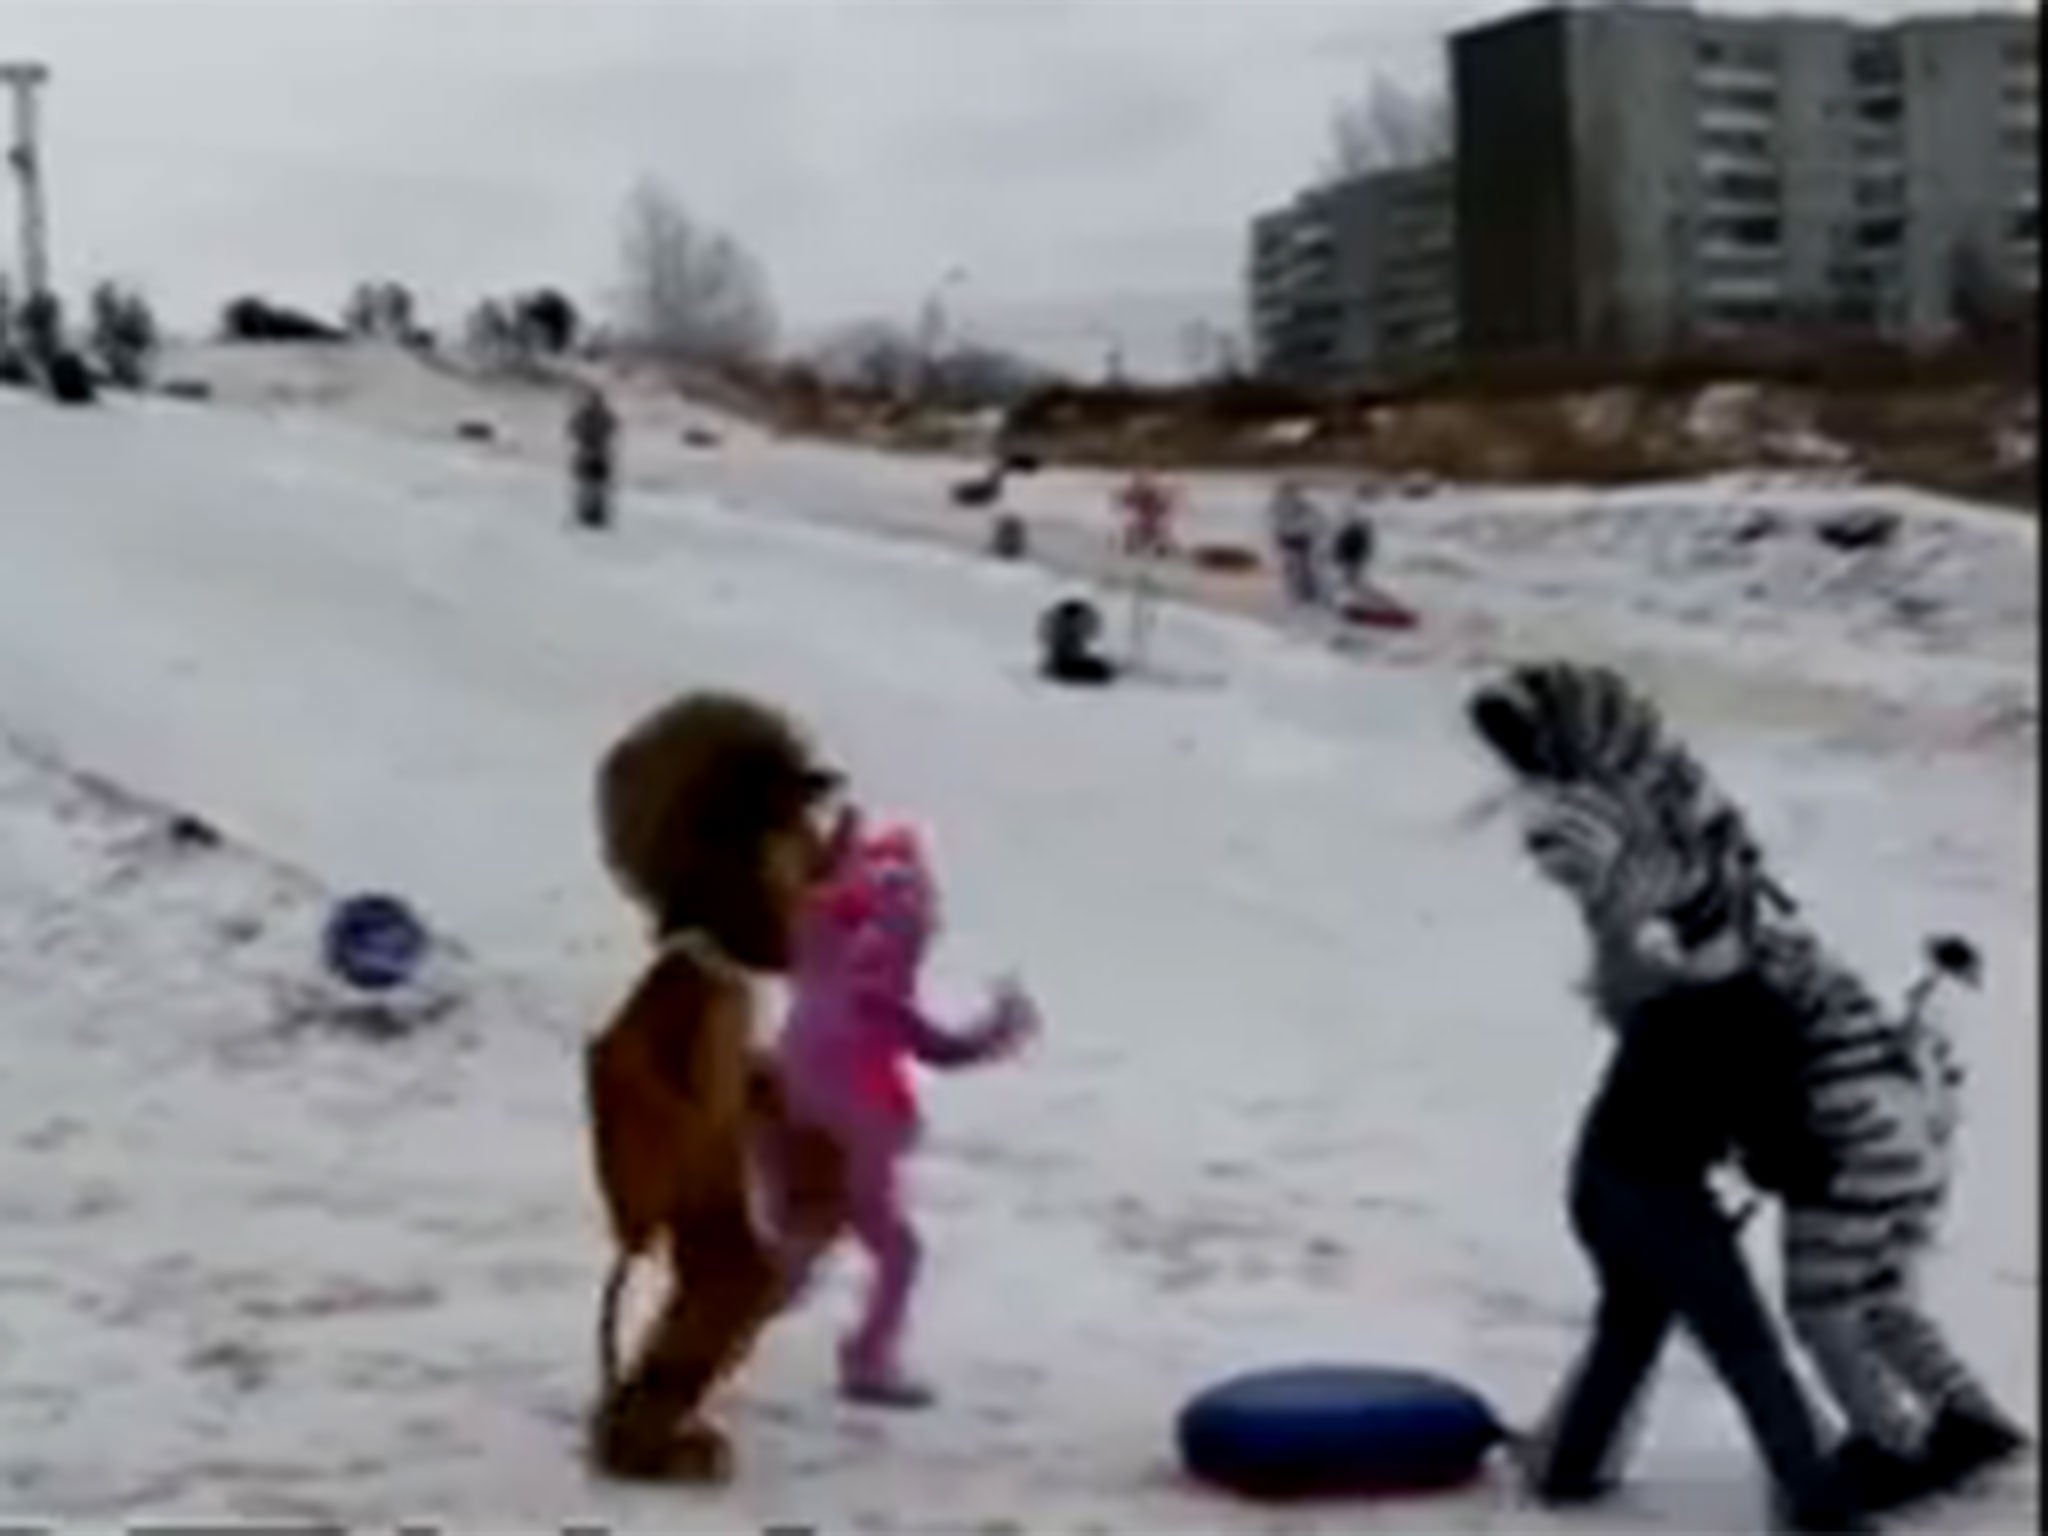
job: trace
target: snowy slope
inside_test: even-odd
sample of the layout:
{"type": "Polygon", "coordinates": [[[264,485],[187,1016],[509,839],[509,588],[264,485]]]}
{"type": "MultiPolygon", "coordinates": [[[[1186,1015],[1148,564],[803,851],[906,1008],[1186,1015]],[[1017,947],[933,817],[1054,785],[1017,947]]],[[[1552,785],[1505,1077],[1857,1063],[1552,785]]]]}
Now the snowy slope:
{"type": "MultiPolygon", "coordinates": [[[[555,481],[517,463],[320,424],[157,405],[68,414],[0,398],[0,722],[180,805],[331,888],[373,883],[406,890],[468,945],[489,982],[447,1035],[387,1048],[264,1033],[276,977],[300,964],[317,888],[233,850],[116,877],[135,826],[18,759],[0,766],[0,911],[36,914],[0,952],[11,1000],[1,1054],[0,1509],[27,1517],[226,1516],[722,1530],[807,1518],[833,1529],[1542,1529],[1503,1485],[1432,1503],[1279,1514],[1243,1511],[1178,1487],[1167,1458],[1171,1411],[1193,1385],[1246,1364],[1332,1353],[1413,1361],[1466,1374],[1515,1417],[1535,1411],[1575,1346],[1589,1287],[1556,1205],[1562,1153],[1600,1047],[1568,990],[1577,955],[1569,917],[1490,828],[1460,818],[1492,780],[1458,724],[1466,673],[1455,651],[1376,668],[1226,616],[1174,609],[1158,633],[1168,676],[1091,698],[1047,692],[1029,677],[1029,629],[1055,578],[669,494],[602,543],[565,535],[555,481]],[[934,1254],[918,1346],[947,1399],[926,1418],[874,1420],[829,1397],[829,1341],[851,1305],[851,1271],[773,1334],[734,1396],[744,1478],[716,1498],[590,1486],[573,1456],[601,1247],[583,1164],[573,1047],[634,963],[632,925],[592,865],[586,789],[594,754],[632,711],[676,688],[713,682],[767,690],[811,719],[875,806],[912,811],[934,828],[952,919],[933,990],[963,1006],[995,967],[1020,963],[1051,1020],[1042,1050],[1009,1070],[934,1085],[935,1140],[917,1175],[934,1254]],[[224,949],[223,919],[267,913],[265,937],[224,949]]],[[[1899,654],[1889,736],[1847,729],[1891,715],[1859,693],[1816,741],[1784,647],[1675,706],[1829,931],[1890,990],[1932,924],[1979,934],[1992,978],[1964,1045],[1976,1067],[1952,1249],[1934,1275],[1934,1297],[2010,1402],[2036,1395],[2035,764],[2014,743],[1949,737],[1950,666],[2027,675],[1991,638],[1960,660],[1899,654]]],[[[1743,1530],[1757,1506],[1740,1434],[1695,1360],[1671,1360],[1629,1502],[1551,1529],[1743,1530]]],[[[1923,1530],[2009,1529],[2032,1519],[2032,1474],[1998,1500],[1934,1514],[1923,1530]]],[[[1606,610],[1581,625],[1667,658],[1663,632],[1606,610]]]]}
{"type": "MultiPolygon", "coordinates": [[[[1379,576],[1431,618],[1428,637],[1378,637],[1373,654],[1394,662],[1454,652],[1470,658],[1561,647],[1634,665],[1664,693],[1717,679],[1731,667],[1744,676],[1789,672],[1786,706],[1791,715],[1834,717],[1842,690],[1921,710],[1942,699],[1958,732],[2007,727],[2026,713],[2038,667],[2038,532],[2032,519],[1901,488],[1740,473],[1689,483],[1624,489],[1448,487],[1378,500],[1379,576]],[[1885,549],[1844,555],[1814,537],[1817,524],[1848,509],[1895,515],[1902,531],[1885,549]]],[[[643,380],[609,382],[624,422],[621,456],[627,518],[660,517],[671,493],[706,495],[751,518],[821,522],[970,551],[987,546],[989,514],[952,507],[946,488],[983,466],[957,457],[904,455],[774,435],[643,380]],[[712,450],[688,445],[685,432],[709,427],[720,439],[712,450]]],[[[210,346],[179,355],[178,371],[213,381],[223,406],[348,424],[445,444],[465,420],[489,423],[496,440],[466,453],[488,464],[561,474],[564,397],[529,384],[484,379],[372,344],[343,347],[210,346]]],[[[1112,538],[1110,507],[1120,479],[1102,471],[1057,468],[1009,481],[1004,504],[1027,521],[1037,562],[1080,579],[1099,579],[1112,538]]],[[[1183,475],[1182,541],[1265,548],[1270,475],[1201,471],[1183,475]]],[[[1276,615],[1280,596],[1272,576],[1214,577],[1181,566],[1165,575],[1168,590],[1228,611],[1276,615]]],[[[1351,488],[1341,476],[1310,476],[1337,504],[1351,488]]]]}

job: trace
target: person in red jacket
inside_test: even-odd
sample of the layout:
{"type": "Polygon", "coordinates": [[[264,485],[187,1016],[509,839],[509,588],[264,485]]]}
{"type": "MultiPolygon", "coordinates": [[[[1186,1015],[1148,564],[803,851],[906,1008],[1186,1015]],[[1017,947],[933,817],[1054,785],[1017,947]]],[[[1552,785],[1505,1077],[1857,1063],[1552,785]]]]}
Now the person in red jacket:
{"type": "Polygon", "coordinates": [[[1145,468],[1139,468],[1118,492],[1117,505],[1124,516],[1122,549],[1126,555],[1156,558],[1170,553],[1173,541],[1172,523],[1177,509],[1172,490],[1164,481],[1145,468]]]}

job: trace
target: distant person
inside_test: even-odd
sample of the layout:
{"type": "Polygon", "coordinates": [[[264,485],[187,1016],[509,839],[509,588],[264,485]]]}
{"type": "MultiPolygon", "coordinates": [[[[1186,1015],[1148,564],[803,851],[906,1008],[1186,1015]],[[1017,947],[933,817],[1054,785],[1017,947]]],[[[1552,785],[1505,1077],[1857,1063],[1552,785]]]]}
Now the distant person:
{"type": "Polygon", "coordinates": [[[1062,684],[1101,685],[1114,681],[1116,666],[1097,651],[1102,622],[1100,613],[1089,601],[1069,598],[1053,605],[1040,617],[1041,675],[1062,684]]]}
{"type": "MultiPolygon", "coordinates": [[[[1129,665],[1136,667],[1142,665],[1156,605],[1160,567],[1174,554],[1178,500],[1172,484],[1142,465],[1118,492],[1117,505],[1123,519],[1122,543],[1130,595],[1129,665]]],[[[1069,675],[1069,681],[1107,681],[1107,670],[1099,680],[1069,675]]],[[[1075,662],[1085,670],[1091,663],[1075,662]]]]}
{"type": "Polygon", "coordinates": [[[602,391],[595,386],[585,387],[569,420],[575,522],[587,529],[603,529],[611,525],[611,505],[618,420],[602,391]]]}
{"type": "Polygon", "coordinates": [[[1355,601],[1366,596],[1368,575],[1376,549],[1376,529],[1367,511],[1368,492],[1362,489],[1354,493],[1339,522],[1332,544],[1332,560],[1347,597],[1355,601]]]}
{"type": "Polygon", "coordinates": [[[1279,560],[1284,588],[1290,603],[1301,608],[1319,607],[1323,598],[1319,567],[1324,539],[1324,521],[1321,511],[1300,481],[1289,476],[1278,483],[1270,508],[1271,532],[1279,560]]]}
{"type": "Polygon", "coordinates": [[[1123,519],[1123,547],[1125,555],[1156,558],[1166,556],[1172,549],[1175,500],[1171,487],[1148,469],[1139,468],[1117,492],[1117,505],[1123,519]]]}

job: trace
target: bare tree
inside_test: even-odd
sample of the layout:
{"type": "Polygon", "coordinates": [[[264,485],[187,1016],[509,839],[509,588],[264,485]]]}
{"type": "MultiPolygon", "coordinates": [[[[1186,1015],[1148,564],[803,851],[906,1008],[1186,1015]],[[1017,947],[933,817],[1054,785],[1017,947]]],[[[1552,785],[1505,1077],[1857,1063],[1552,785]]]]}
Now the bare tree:
{"type": "Polygon", "coordinates": [[[923,355],[917,339],[897,323],[876,319],[854,322],[831,333],[813,349],[809,360],[820,378],[829,383],[883,396],[902,397],[915,392],[923,370],[923,355]]]}
{"type": "Polygon", "coordinates": [[[632,192],[625,214],[622,245],[624,276],[624,331],[627,341],[667,362],[722,364],[760,360],[773,348],[776,321],[767,278],[758,260],[732,236],[695,221],[673,194],[656,182],[644,181],[632,192]]]}
{"type": "Polygon", "coordinates": [[[1949,263],[1950,310],[1958,330],[1970,340],[2000,340],[2016,335],[2024,320],[2024,297],[2008,279],[1982,241],[1972,238],[1958,239],[1951,251],[1949,263]]]}
{"type": "Polygon", "coordinates": [[[25,351],[25,341],[21,334],[19,311],[5,273],[0,273],[0,386],[23,386],[31,382],[31,373],[25,351]]]}
{"type": "Polygon", "coordinates": [[[521,296],[516,302],[515,317],[517,327],[531,349],[545,356],[562,356],[571,349],[580,333],[581,317],[573,302],[558,289],[543,287],[521,296]]]}
{"type": "Polygon", "coordinates": [[[352,289],[343,311],[345,329],[352,335],[407,344],[416,336],[415,300],[411,290],[402,283],[386,280],[360,282],[352,289]]]}
{"type": "Polygon", "coordinates": [[[108,281],[98,284],[91,293],[89,347],[112,383],[121,388],[140,389],[145,385],[160,342],[154,314],[145,297],[108,281]]]}
{"type": "Polygon", "coordinates": [[[47,369],[63,347],[66,326],[62,302],[53,292],[30,293],[21,304],[17,321],[23,349],[31,362],[47,369]]]}
{"type": "Polygon", "coordinates": [[[1332,113],[1330,150],[1325,169],[1326,180],[1337,181],[1368,173],[1427,165],[1449,156],[1452,135],[1449,102],[1438,86],[1413,91],[1384,75],[1376,75],[1362,93],[1338,104],[1332,113]]]}
{"type": "Polygon", "coordinates": [[[1195,380],[1227,379],[1242,371],[1239,341],[1228,329],[1208,319],[1195,319],[1184,324],[1180,331],[1180,348],[1183,366],[1188,378],[1195,380]]]}
{"type": "Polygon", "coordinates": [[[532,290],[482,300],[469,311],[464,324],[465,346],[473,360],[488,368],[533,372],[543,360],[564,357],[582,333],[582,317],[573,302],[557,288],[543,287],[532,290]]]}
{"type": "Polygon", "coordinates": [[[899,400],[921,397],[932,403],[965,410],[1009,404],[1045,381],[1048,371],[1021,357],[992,346],[964,343],[935,353],[928,350],[921,336],[888,319],[869,319],[846,325],[826,336],[806,358],[819,379],[832,385],[899,400]]]}
{"type": "Polygon", "coordinates": [[[380,329],[390,340],[403,344],[409,343],[415,333],[415,299],[410,289],[401,283],[387,281],[380,293],[380,329]]]}
{"type": "Polygon", "coordinates": [[[1049,380],[1050,372],[1025,358],[992,346],[969,343],[954,348],[936,360],[933,370],[933,391],[941,402],[954,408],[972,410],[1012,405],[1049,380]]]}
{"type": "Polygon", "coordinates": [[[485,299],[470,310],[465,322],[465,346],[474,359],[488,367],[502,367],[519,362],[517,329],[506,305],[497,299],[485,299]]]}
{"type": "Polygon", "coordinates": [[[343,309],[343,326],[351,336],[368,337],[375,333],[378,321],[378,297],[375,285],[367,282],[359,282],[351,290],[343,309]]]}

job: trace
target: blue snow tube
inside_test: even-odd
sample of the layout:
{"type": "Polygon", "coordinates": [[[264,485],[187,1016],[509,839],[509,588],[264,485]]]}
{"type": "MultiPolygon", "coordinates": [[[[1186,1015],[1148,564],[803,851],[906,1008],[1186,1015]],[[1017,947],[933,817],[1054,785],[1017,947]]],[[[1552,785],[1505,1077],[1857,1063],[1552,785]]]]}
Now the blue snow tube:
{"type": "Polygon", "coordinates": [[[392,896],[375,893],[353,896],[339,903],[330,914],[323,937],[324,958],[330,970],[351,985],[369,992],[389,991],[407,982],[425,956],[429,942],[425,927],[404,902],[392,896]]]}
{"type": "Polygon", "coordinates": [[[1178,1442],[1183,1464],[1193,1476],[1242,1495],[1258,1498],[1296,1498],[1320,1495],[1419,1492],[1455,1486],[1476,1476],[1488,1451],[1504,1437],[1501,1423],[1481,1397],[1453,1381],[1423,1371],[1378,1367],[1311,1366],[1259,1372],[1236,1377],[1204,1391],[1186,1405],[1178,1421],[1178,1442]]]}

